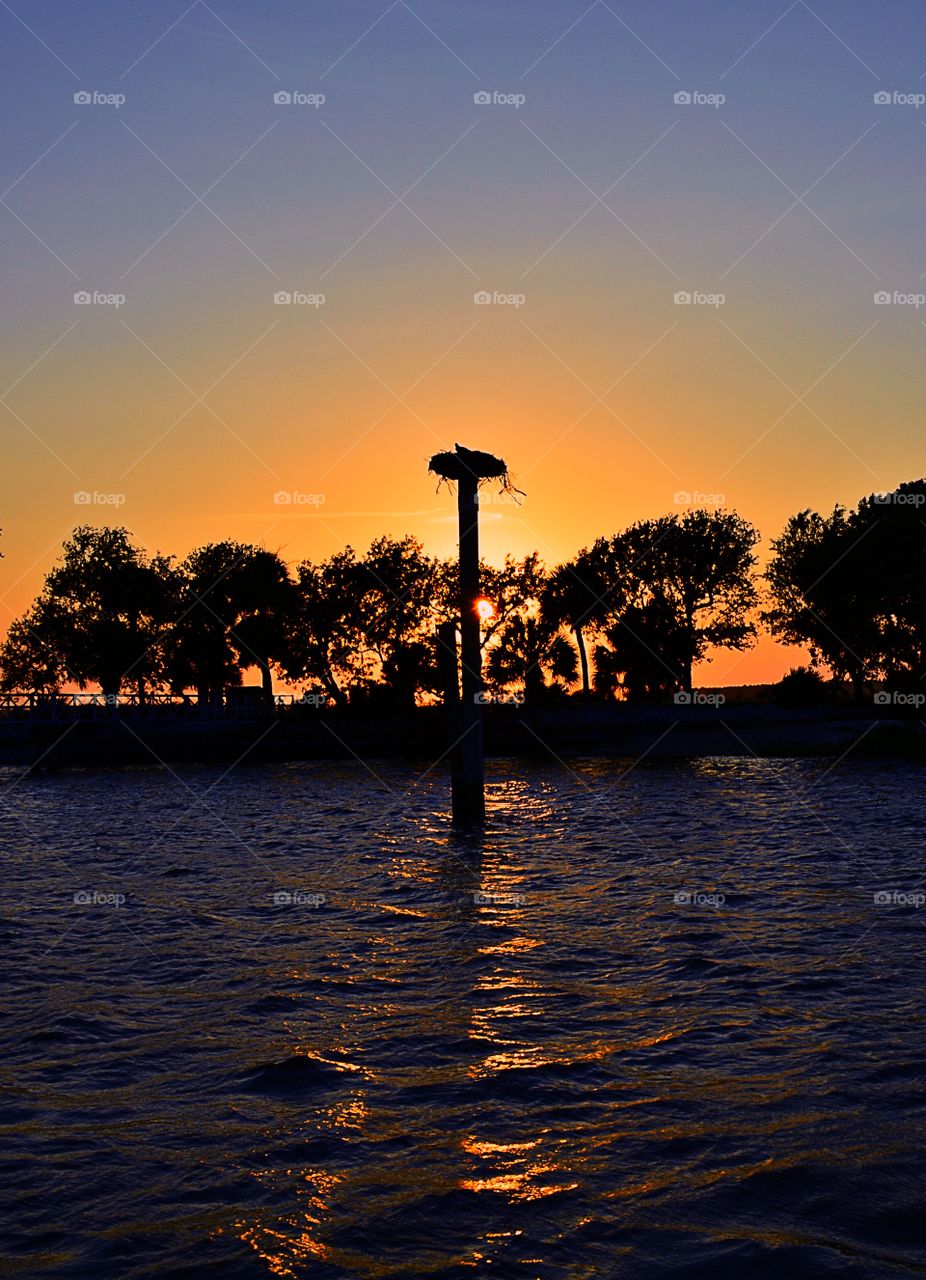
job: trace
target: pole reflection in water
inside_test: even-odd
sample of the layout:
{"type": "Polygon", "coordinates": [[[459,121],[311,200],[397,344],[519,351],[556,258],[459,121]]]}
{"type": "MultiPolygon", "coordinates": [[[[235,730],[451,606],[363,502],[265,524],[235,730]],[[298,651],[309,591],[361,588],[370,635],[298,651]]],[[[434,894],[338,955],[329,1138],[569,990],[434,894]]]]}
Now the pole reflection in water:
{"type": "Polygon", "coordinates": [[[554,1005],[562,993],[529,957],[543,949],[543,899],[538,897],[526,844],[518,856],[504,842],[504,825],[516,811],[519,825],[555,839],[558,828],[552,806],[528,784],[508,783],[491,788],[489,832],[447,833],[438,815],[415,834],[420,851],[409,855],[395,836],[383,831],[378,856],[387,878],[386,891],[376,903],[353,898],[339,927],[336,971],[322,981],[297,968],[289,977],[313,989],[306,1015],[286,1019],[287,1059],[357,1073],[357,1085],[343,1103],[310,1107],[293,1142],[330,1153],[327,1165],[257,1171],[261,1183],[290,1186],[296,1202],[290,1215],[237,1223],[238,1235],[259,1253],[273,1274],[296,1277],[311,1260],[348,1272],[384,1276],[497,1257],[523,1233],[521,1227],[496,1230],[502,1206],[511,1213],[520,1202],[545,1200],[577,1185],[568,1167],[582,1163],[576,1141],[518,1111],[519,1074],[594,1059],[595,1051],[562,1043],[554,1005]],[[393,1264],[388,1241],[400,1246],[393,1264]],[[431,1228],[440,1221],[440,1244],[431,1228]]]}

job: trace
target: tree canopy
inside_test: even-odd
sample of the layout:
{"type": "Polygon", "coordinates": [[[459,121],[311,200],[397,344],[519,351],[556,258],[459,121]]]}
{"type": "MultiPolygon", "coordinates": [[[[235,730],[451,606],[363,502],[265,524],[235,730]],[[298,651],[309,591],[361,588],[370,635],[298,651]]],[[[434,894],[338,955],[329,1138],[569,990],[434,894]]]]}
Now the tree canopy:
{"type": "MultiPolygon", "coordinates": [[[[926,517],[926,481],[916,480],[823,515],[808,509],[794,514],[774,542],[763,577],[758,577],[756,529],[734,511],[695,509],[640,521],[579,551],[572,560],[548,568],[536,552],[481,567],[481,588],[488,602],[480,631],[487,688],[537,703],[573,690],[588,698],[659,701],[691,689],[694,665],[719,650],[741,651],[754,642],[760,620],[778,640],[808,648],[812,667],[850,685],[860,697],[874,681],[914,686],[926,678],[926,517]]],[[[182,561],[139,549],[126,529],[80,526],[69,537],[34,603],[11,625],[0,653],[0,678],[5,689],[99,688],[106,694],[193,693],[203,704],[221,703],[254,670],[268,704],[277,681],[300,682],[319,699],[340,706],[367,702],[406,708],[441,695],[436,629],[459,618],[459,571],[455,560],[430,555],[415,536],[377,538],[362,554],[348,546],[326,558],[289,567],[275,550],[227,539],[193,549],[182,561]]],[[[805,674],[802,697],[816,686],[805,674]]]]}

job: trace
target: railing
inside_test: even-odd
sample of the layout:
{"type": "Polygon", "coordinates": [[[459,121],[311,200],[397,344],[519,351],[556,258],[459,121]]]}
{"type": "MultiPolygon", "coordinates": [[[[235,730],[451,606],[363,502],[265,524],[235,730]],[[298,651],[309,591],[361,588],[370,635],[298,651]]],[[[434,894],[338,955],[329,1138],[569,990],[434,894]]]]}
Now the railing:
{"type": "Polygon", "coordinates": [[[123,715],[150,718],[205,720],[250,720],[267,715],[270,711],[302,707],[318,709],[328,704],[323,694],[276,694],[271,708],[258,693],[248,690],[247,696],[236,696],[234,690],[224,698],[201,703],[194,696],[156,693],[142,697],[137,694],[105,695],[101,693],[67,692],[44,693],[33,691],[0,693],[0,720],[50,721],[80,719],[102,720],[123,715]]]}

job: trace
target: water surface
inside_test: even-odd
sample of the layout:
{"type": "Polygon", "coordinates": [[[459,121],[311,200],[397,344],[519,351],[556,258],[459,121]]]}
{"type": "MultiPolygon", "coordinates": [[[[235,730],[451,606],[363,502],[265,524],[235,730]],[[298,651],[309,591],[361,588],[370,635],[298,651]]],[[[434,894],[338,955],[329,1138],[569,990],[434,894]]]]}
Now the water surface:
{"type": "Polygon", "coordinates": [[[484,839],[448,835],[445,777],[383,764],[76,772],[45,778],[0,777],[4,905],[0,1190],[4,1273],[34,1277],[319,1277],[522,1277],[526,1280],[597,1277],[897,1277],[926,1275],[923,1050],[923,773],[917,766],[722,759],[629,768],[619,762],[490,766],[490,825],[484,839]]]}

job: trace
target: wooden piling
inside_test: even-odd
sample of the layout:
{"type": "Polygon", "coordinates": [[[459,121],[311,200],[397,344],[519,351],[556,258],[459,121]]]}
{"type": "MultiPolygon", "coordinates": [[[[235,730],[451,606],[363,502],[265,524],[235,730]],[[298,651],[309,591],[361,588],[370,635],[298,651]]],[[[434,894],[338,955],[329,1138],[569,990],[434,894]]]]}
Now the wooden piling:
{"type": "Polygon", "coordinates": [[[452,783],[452,815],[455,826],[480,826],[485,819],[483,713],[483,690],[481,648],[478,516],[479,508],[478,491],[480,482],[496,478],[507,493],[519,493],[511,483],[506,463],[500,458],[456,444],[455,449],[432,456],[428,469],[443,480],[457,483],[459,529],[459,602],[461,635],[459,677],[453,624],[443,624],[438,633],[438,648],[450,728],[452,783]]]}
{"type": "Polygon", "coordinates": [[[483,696],[479,602],[478,478],[474,475],[463,475],[458,485],[461,645],[461,704],[458,766],[453,781],[453,819],[459,825],[479,825],[485,816],[484,781],[483,696]]]}

